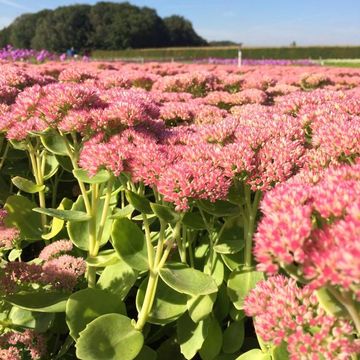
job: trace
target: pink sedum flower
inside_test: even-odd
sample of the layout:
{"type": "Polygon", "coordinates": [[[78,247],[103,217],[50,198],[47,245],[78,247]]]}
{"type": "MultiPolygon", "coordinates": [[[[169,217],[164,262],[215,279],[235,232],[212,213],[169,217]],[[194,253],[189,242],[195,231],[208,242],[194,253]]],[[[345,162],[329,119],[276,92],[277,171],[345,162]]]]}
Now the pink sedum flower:
{"type": "Polygon", "coordinates": [[[85,273],[86,269],[86,265],[85,260],[81,258],[68,255],[60,255],[59,257],[51,259],[47,261],[43,264],[42,269],[43,273],[40,281],[45,285],[50,283],[54,288],[58,288],[68,290],[72,290],[76,285],[79,277],[85,273]]]}
{"type": "Polygon", "coordinates": [[[47,261],[53,258],[55,258],[64,253],[71,252],[73,248],[73,243],[69,240],[58,240],[46,246],[40,253],[38,257],[42,260],[47,261]]]}
{"type": "Polygon", "coordinates": [[[297,275],[302,276],[314,288],[329,285],[336,287],[343,291],[350,291],[360,300],[360,271],[358,257],[360,249],[358,240],[360,228],[359,216],[360,202],[360,162],[352,166],[345,166],[335,169],[328,169],[313,179],[317,182],[313,184],[300,183],[295,181],[282,184],[265,194],[261,207],[264,216],[260,222],[255,237],[255,247],[254,251],[256,258],[259,263],[258,268],[273,274],[280,267],[296,266],[297,275]]]}
{"type": "Polygon", "coordinates": [[[0,209],[0,248],[3,247],[9,249],[13,247],[20,236],[20,232],[17,228],[13,227],[9,227],[5,225],[4,220],[7,214],[7,211],[3,209],[0,209]]]}
{"type": "Polygon", "coordinates": [[[1,359],[8,360],[17,359],[15,360],[22,359],[25,355],[29,356],[33,360],[38,360],[42,358],[46,355],[46,341],[45,337],[41,334],[39,334],[32,330],[28,329],[22,332],[10,331],[0,335],[0,355],[8,356],[10,357],[1,357],[1,359]]]}
{"type": "Polygon", "coordinates": [[[319,304],[316,296],[310,287],[299,288],[294,280],[279,275],[264,281],[260,281],[245,299],[244,308],[246,315],[254,318],[254,325],[257,333],[265,342],[279,346],[282,342],[286,343],[289,354],[290,360],[309,360],[325,358],[331,360],[341,360],[350,359],[352,354],[360,352],[360,341],[354,338],[353,334],[355,330],[348,321],[326,314],[319,304]]]}

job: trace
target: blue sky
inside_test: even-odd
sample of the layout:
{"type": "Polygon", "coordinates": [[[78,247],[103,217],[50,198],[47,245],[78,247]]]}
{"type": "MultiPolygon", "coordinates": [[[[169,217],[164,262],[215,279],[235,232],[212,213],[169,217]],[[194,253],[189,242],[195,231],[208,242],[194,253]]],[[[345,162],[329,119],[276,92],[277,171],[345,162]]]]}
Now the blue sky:
{"type": "MultiPolygon", "coordinates": [[[[299,45],[360,45],[360,0],[254,0],[250,1],[240,0],[128,0],[135,5],[155,8],[161,17],[176,14],[181,15],[191,20],[196,31],[207,40],[231,40],[242,43],[246,46],[289,45],[293,40],[299,45]]],[[[24,12],[35,12],[45,8],[55,8],[59,6],[80,3],[94,4],[97,0],[0,0],[0,28],[10,24],[13,19],[24,12]]]]}

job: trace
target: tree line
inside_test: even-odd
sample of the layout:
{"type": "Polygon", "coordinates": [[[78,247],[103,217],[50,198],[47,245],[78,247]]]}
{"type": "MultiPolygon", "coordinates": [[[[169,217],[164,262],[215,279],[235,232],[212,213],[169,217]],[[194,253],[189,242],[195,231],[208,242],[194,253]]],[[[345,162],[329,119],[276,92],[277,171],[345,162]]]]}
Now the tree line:
{"type": "Polygon", "coordinates": [[[176,46],[196,46],[207,45],[207,42],[196,33],[190,21],[178,15],[161,18],[153,8],[134,6],[127,2],[121,3],[100,2],[94,5],[75,5],[60,7],[54,10],[45,10],[35,13],[24,14],[15,19],[12,24],[0,31],[0,47],[10,44],[18,48],[24,48],[45,49],[56,52],[63,52],[72,47],[79,51],[84,51],[92,49],[111,50],[135,48],[169,47],[176,46]]]}

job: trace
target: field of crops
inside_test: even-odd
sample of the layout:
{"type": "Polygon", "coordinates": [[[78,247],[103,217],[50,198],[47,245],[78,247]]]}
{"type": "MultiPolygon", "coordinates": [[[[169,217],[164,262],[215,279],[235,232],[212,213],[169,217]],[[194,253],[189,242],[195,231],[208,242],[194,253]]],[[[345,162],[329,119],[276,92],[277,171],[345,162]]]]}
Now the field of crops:
{"type": "Polygon", "coordinates": [[[0,60],[0,204],[0,294],[0,359],[167,360],[195,359],[210,360],[354,360],[360,351],[360,241],[360,70],[311,66],[234,66],[166,63],[128,64],[116,62],[46,62],[38,65],[0,60]]]}
{"type": "MultiPolygon", "coordinates": [[[[136,57],[148,59],[166,59],[168,60],[172,58],[185,60],[209,58],[237,58],[239,48],[235,46],[221,47],[210,47],[167,48],[149,49],[136,49],[109,51],[104,51],[98,50],[92,52],[92,56],[97,59],[128,58],[136,58],[136,57]]],[[[242,56],[246,59],[317,59],[360,59],[360,46],[348,46],[350,47],[338,46],[327,47],[321,46],[313,46],[311,47],[287,47],[265,48],[242,48],[242,56]]]]}

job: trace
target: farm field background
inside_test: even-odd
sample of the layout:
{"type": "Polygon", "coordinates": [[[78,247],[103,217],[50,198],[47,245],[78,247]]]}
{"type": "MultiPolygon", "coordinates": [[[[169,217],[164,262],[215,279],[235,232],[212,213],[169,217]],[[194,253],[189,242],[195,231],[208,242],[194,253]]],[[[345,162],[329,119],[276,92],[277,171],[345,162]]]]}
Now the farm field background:
{"type": "MultiPolygon", "coordinates": [[[[92,57],[99,59],[124,58],[134,58],[138,57],[148,59],[160,60],[165,59],[170,60],[171,58],[187,60],[195,59],[218,58],[237,58],[239,46],[232,46],[214,47],[208,46],[206,47],[161,48],[155,49],[137,49],[110,51],[96,50],[92,52],[92,57]]],[[[315,60],[324,59],[360,59],[360,46],[326,46],[312,46],[310,47],[298,47],[254,48],[241,48],[243,59],[311,59],[315,60]]]]}

